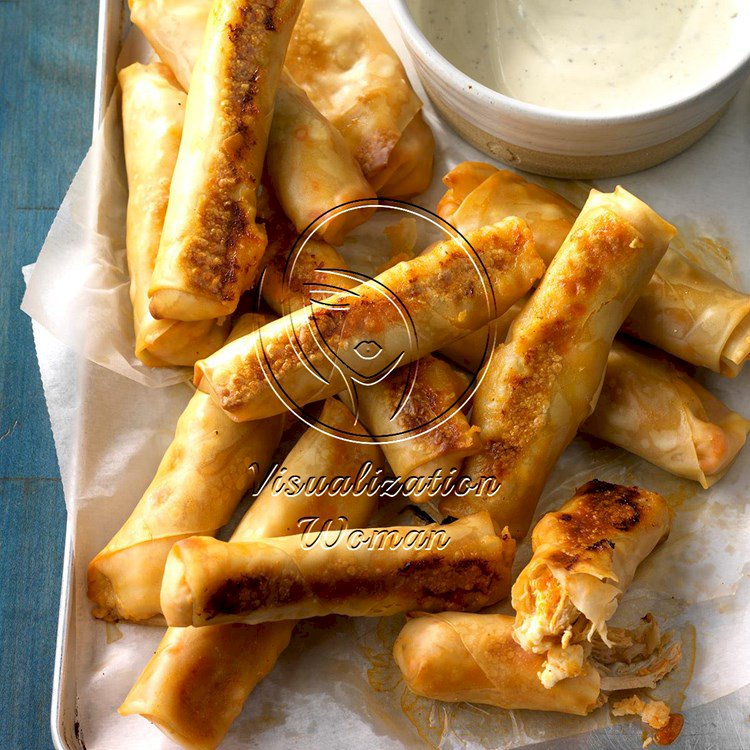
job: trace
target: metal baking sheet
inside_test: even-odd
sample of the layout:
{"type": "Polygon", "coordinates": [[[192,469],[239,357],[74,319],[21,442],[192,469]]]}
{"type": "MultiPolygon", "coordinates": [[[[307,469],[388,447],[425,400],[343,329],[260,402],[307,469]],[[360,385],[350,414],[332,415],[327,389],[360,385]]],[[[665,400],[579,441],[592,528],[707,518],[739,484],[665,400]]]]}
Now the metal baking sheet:
{"type": "MultiPolygon", "coordinates": [[[[51,732],[55,750],[85,750],[81,728],[78,722],[78,699],[75,678],[76,637],[74,621],[74,584],[75,532],[76,518],[71,515],[67,521],[51,711],[51,732]]],[[[672,747],[676,750],[739,750],[750,746],[750,686],[715,702],[687,711],[684,732],[672,747]]],[[[98,51],[93,126],[94,133],[98,130],[115,84],[115,64],[129,24],[126,0],[99,0],[98,51]]],[[[604,747],[622,750],[640,747],[641,728],[636,721],[573,737],[564,738],[536,745],[539,750],[591,750],[604,747]]],[[[81,362],[77,380],[79,388],[85,388],[88,369],[86,362],[81,362]]]]}

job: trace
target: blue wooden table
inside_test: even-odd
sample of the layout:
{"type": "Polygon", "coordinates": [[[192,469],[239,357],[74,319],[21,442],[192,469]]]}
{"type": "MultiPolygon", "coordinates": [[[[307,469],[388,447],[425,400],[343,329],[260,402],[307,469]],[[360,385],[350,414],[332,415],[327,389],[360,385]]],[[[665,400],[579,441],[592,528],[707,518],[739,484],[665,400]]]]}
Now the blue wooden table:
{"type": "Polygon", "coordinates": [[[20,267],[34,261],[67,188],[90,143],[96,56],[97,3],[92,0],[0,0],[0,244],[2,256],[0,263],[0,676],[0,749],[5,750],[38,750],[50,748],[49,711],[65,523],[63,492],[35,355],[29,319],[18,308],[24,291],[20,267]]]}

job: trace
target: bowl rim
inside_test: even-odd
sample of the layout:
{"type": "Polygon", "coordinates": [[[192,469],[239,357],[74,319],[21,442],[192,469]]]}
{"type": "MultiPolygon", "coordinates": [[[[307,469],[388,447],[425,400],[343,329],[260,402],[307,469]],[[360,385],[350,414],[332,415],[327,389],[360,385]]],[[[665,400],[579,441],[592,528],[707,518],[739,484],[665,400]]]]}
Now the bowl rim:
{"type": "Polygon", "coordinates": [[[473,79],[454,65],[435,48],[418,25],[407,5],[407,0],[389,0],[391,11],[409,47],[417,48],[421,56],[430,59],[436,66],[455,78],[468,95],[484,99],[492,106],[507,110],[514,114],[543,122],[567,125],[620,125],[670,115],[690,106],[724,84],[750,66],[750,45],[742,57],[733,65],[695,91],[669,103],[655,107],[624,112],[604,113],[567,111],[525,102],[494,90],[473,79]]]}

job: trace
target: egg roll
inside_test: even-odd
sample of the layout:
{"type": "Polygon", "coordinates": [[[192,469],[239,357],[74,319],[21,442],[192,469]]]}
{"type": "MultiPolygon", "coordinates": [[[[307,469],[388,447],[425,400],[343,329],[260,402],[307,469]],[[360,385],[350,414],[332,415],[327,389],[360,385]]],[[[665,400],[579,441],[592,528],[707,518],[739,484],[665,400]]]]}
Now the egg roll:
{"type": "MultiPolygon", "coordinates": [[[[623,331],[690,363],[732,377],[739,373],[750,354],[750,296],[732,288],[708,271],[694,264],[673,248],[669,248],[622,327],[623,331]]],[[[527,181],[518,175],[478,162],[464,162],[449,172],[443,179],[448,189],[438,205],[438,213],[463,233],[510,215],[522,217],[532,229],[538,252],[549,263],[575,220],[579,209],[555,193],[527,181]]]]}
{"type": "Polygon", "coordinates": [[[581,426],[581,431],[619,446],[676,475],[699,482],[704,489],[712,486],[726,473],[746,441],[750,428],[750,421],[727,407],[707,390],[664,357],[658,358],[617,339],[610,353],[602,389],[594,412],[581,426]]]}
{"type": "Polygon", "coordinates": [[[415,502],[427,502],[446,493],[465,458],[478,452],[482,446],[478,428],[471,426],[461,407],[469,388],[469,380],[445,362],[429,355],[419,360],[414,368],[400,368],[379,383],[357,389],[357,415],[379,442],[394,474],[405,482],[404,489],[415,502]]]}
{"type": "Polygon", "coordinates": [[[614,615],[621,597],[632,581],[638,566],[669,533],[670,517],[666,501],[659,495],[637,487],[628,487],[594,480],[578,488],[575,495],[557,511],[548,513],[537,523],[532,534],[532,559],[519,575],[512,588],[512,604],[516,614],[513,637],[526,651],[549,655],[539,677],[548,688],[559,680],[577,674],[587,653],[582,643],[590,642],[596,633],[605,645],[609,645],[607,622],[614,615]]]}
{"type": "Polygon", "coordinates": [[[154,268],[164,221],[170,186],[181,138],[186,97],[168,67],[160,62],[146,65],[135,63],[121,70],[118,77],[122,92],[122,119],[129,194],[127,213],[127,259],[130,276],[130,298],[133,306],[136,356],[147,366],[192,366],[196,360],[209,355],[222,346],[228,334],[228,319],[220,322],[214,320],[191,322],[153,319],[149,311],[148,290],[154,268]]]}
{"type": "MultiPolygon", "coordinates": [[[[319,111],[340,131],[370,184],[379,193],[394,195],[391,185],[403,181],[407,166],[431,172],[434,146],[431,133],[422,119],[414,121],[423,106],[412,88],[400,60],[376,24],[358,0],[306,0],[290,42],[286,64],[295,80],[306,92],[319,111]],[[408,138],[406,146],[397,151],[401,138],[408,138]],[[399,165],[395,170],[391,159],[399,165]]],[[[410,189],[426,187],[430,180],[424,178],[410,189]]]]}
{"type": "Polygon", "coordinates": [[[415,609],[428,611],[457,610],[475,611],[495,603],[508,594],[515,544],[506,530],[497,536],[488,513],[479,513],[446,526],[432,525],[327,531],[246,542],[221,542],[210,537],[186,539],[174,546],[166,565],[161,597],[162,607],[169,626],[199,626],[228,622],[257,623],[337,614],[362,617],[386,616],[415,609]]]}
{"type": "Polygon", "coordinates": [[[484,450],[467,460],[463,472],[476,480],[493,475],[500,484],[499,492],[489,493],[485,483],[479,492],[443,499],[440,508],[446,514],[459,517],[483,508],[489,511],[499,528],[508,525],[516,539],[525,536],[538,500],[555,462],[594,408],[602,382],[612,341],[620,325],[645,287],[674,234],[674,228],[634,196],[619,186],[611,195],[594,191],[533,295],[514,322],[505,344],[491,357],[474,399],[473,422],[481,428],[484,450]]]}
{"type": "MultiPolygon", "coordinates": [[[[128,519],[107,545],[97,555],[88,566],[88,596],[94,604],[93,615],[104,620],[161,621],[159,599],[163,569],[169,550],[174,542],[194,534],[211,535],[227,522],[245,493],[264,475],[281,435],[283,417],[273,417],[251,426],[238,424],[227,418],[205,393],[198,391],[192,397],[177,423],[174,437],[159,465],[155,476],[128,519]]],[[[241,335],[253,329],[266,318],[255,313],[241,317],[231,335],[241,335]]]]}
{"type": "MultiPolygon", "coordinates": [[[[123,715],[141,714],[181,746],[190,750],[213,750],[219,745],[253,689],[270,671],[289,642],[296,621],[284,621],[257,625],[229,624],[200,628],[169,628],[159,647],[118,711],[123,715]]],[[[269,480],[232,535],[232,540],[244,541],[299,532],[303,529],[321,530],[329,519],[339,524],[341,517],[354,526],[365,524],[376,505],[377,497],[369,492],[342,491],[332,492],[318,486],[295,495],[284,494],[269,480]]],[[[291,450],[283,462],[284,476],[298,476],[303,486],[322,477],[360,477],[366,482],[383,464],[383,455],[374,443],[343,441],[310,427],[291,450]]],[[[343,404],[330,398],[324,405],[321,419],[343,431],[353,431],[365,439],[366,433],[343,404]]]]}
{"type": "Polygon", "coordinates": [[[525,179],[511,171],[497,169],[486,164],[474,162],[464,162],[447,174],[443,181],[449,189],[438,204],[437,213],[463,233],[512,215],[523,218],[531,228],[537,249],[545,264],[549,265],[566,238],[579,213],[578,208],[557,194],[525,179]]]}
{"type": "Polygon", "coordinates": [[[487,323],[501,314],[531,287],[542,271],[543,263],[535,252],[529,229],[521,220],[509,218],[498,224],[476,231],[468,237],[474,252],[470,252],[464,242],[454,238],[436,244],[427,252],[409,261],[401,262],[351,290],[343,291],[296,311],[258,330],[255,334],[229,344],[214,355],[196,364],[196,385],[212,395],[229,416],[239,421],[266,417],[340,392],[355,382],[370,383],[487,323]],[[481,261],[483,273],[478,273],[477,258],[481,261]]]}
{"type": "Polygon", "coordinates": [[[610,691],[654,688],[679,662],[681,654],[679,642],[653,635],[653,631],[625,633],[617,647],[600,649],[603,663],[593,657],[585,661],[579,675],[561,680],[549,688],[543,686],[537,675],[544,663],[544,656],[525,651],[513,640],[513,618],[505,615],[445,612],[436,614],[419,614],[408,621],[394,644],[394,657],[408,689],[420,696],[443,701],[486,704],[502,708],[547,711],[578,715],[586,715],[607,701],[610,691]]]}
{"type": "Polygon", "coordinates": [[[192,73],[198,58],[212,1],[208,0],[129,0],[131,22],[140,29],[158,55],[160,60],[170,68],[184,90],[189,91],[192,73]]]}
{"type": "MultiPolygon", "coordinates": [[[[708,488],[721,479],[744,446],[750,427],[750,421],[730,409],[657,350],[646,350],[618,336],[609,354],[602,388],[593,413],[580,427],[579,431],[614,444],[677,476],[693,480],[708,488]]],[[[441,353],[462,368],[475,373],[485,356],[489,330],[485,327],[441,349],[441,353]]],[[[517,303],[494,323],[496,340],[502,341],[523,305],[517,303]]]]}
{"type": "Polygon", "coordinates": [[[734,289],[709,272],[692,263],[681,254],[674,250],[667,253],[651,279],[646,294],[642,295],[624,323],[623,331],[686,361],[729,377],[738,376],[750,354],[750,295],[734,289]]]}
{"type": "Polygon", "coordinates": [[[288,73],[283,73],[277,93],[272,127],[270,132],[266,165],[275,193],[285,213],[301,233],[321,215],[345,203],[373,199],[372,207],[337,213],[323,223],[315,235],[326,242],[336,245],[341,244],[346,234],[372,216],[376,206],[376,196],[349,150],[342,136],[311,103],[307,95],[294,81],[288,73]]]}
{"type": "Polygon", "coordinates": [[[236,308],[241,294],[255,282],[266,243],[265,231],[256,222],[257,190],[263,166],[275,95],[290,34],[303,0],[270,0],[266,4],[243,0],[216,0],[212,6],[188,95],[183,136],[174,173],[160,246],[149,292],[151,313],[158,319],[205,320],[231,314],[236,308]]]}
{"type": "MultiPolygon", "coordinates": [[[[417,361],[414,367],[399,368],[379,382],[354,389],[342,395],[347,404],[381,445],[389,464],[398,478],[405,480],[404,489],[417,502],[430,500],[448,488],[447,479],[457,472],[466,456],[478,452],[481,446],[478,430],[470,425],[462,409],[468,394],[469,379],[446,363],[429,355],[417,361]]],[[[346,262],[326,243],[308,241],[303,251],[295,255],[295,273],[283,283],[288,254],[283,245],[264,271],[262,286],[263,298],[272,309],[281,315],[301,308],[310,303],[310,293],[316,289],[315,282],[326,277],[317,271],[328,269],[347,269],[346,262]]]]}

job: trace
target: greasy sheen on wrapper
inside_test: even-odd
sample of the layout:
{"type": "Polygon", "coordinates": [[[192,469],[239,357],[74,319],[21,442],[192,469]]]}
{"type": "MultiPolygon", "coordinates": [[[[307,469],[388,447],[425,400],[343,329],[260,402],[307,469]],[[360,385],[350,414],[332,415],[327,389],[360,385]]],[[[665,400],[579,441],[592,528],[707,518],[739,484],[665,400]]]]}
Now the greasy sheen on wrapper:
{"type": "Polygon", "coordinates": [[[170,186],[182,135],[186,97],[168,67],[161,63],[142,64],[135,63],[119,71],[118,79],[122,90],[122,117],[124,140],[124,152],[128,178],[127,234],[126,240],[128,269],[130,276],[130,298],[133,306],[135,337],[135,354],[147,366],[189,366],[220,348],[228,334],[229,320],[212,320],[188,322],[165,319],[157,320],[150,314],[148,292],[156,260],[166,212],[170,186]]]}
{"type": "MultiPolygon", "coordinates": [[[[140,621],[156,619],[161,621],[159,601],[162,575],[168,553],[174,542],[195,534],[210,535],[226,524],[245,493],[263,477],[280,438],[283,420],[280,415],[253,425],[236,423],[229,419],[206,394],[198,391],[192,397],[178,421],[174,437],[159,465],[155,476],[130,516],[104,549],[97,554],[88,566],[88,595],[95,605],[93,614],[101,619],[140,621]]],[[[231,336],[242,335],[267,320],[267,316],[248,314],[238,320],[231,336]]]]}
{"type": "Polygon", "coordinates": [[[300,535],[246,542],[222,542],[206,537],[189,539],[174,546],[166,566],[161,601],[168,624],[180,626],[203,626],[225,622],[256,623],[337,614],[372,617],[385,616],[415,609],[434,611],[457,609],[475,611],[500,601],[508,592],[515,545],[506,530],[497,536],[488,513],[479,513],[445,526],[399,527],[329,531],[310,537],[300,535]]]}
{"type": "Polygon", "coordinates": [[[596,405],[614,335],[646,286],[674,234],[674,228],[633,195],[619,186],[611,195],[592,191],[587,203],[533,295],[513,323],[505,344],[494,352],[475,397],[472,422],[480,427],[485,449],[465,462],[464,473],[475,479],[494,475],[501,489],[491,496],[485,492],[443,499],[440,511],[458,517],[486,508],[500,529],[507,525],[516,539],[526,534],[544,485],[557,460],[596,405]]]}
{"type": "Polygon", "coordinates": [[[388,367],[403,366],[476,329],[500,315],[529,289],[543,271],[543,263],[534,249],[529,228],[519,219],[511,218],[468,234],[474,252],[470,252],[463,241],[454,238],[438,243],[413,260],[401,262],[351,290],[339,292],[308,307],[302,308],[227,346],[214,355],[196,364],[196,385],[212,395],[229,416],[239,421],[257,419],[285,411],[288,401],[297,407],[343,391],[352,377],[374,379],[388,367]],[[374,341],[380,346],[377,356],[365,362],[357,357],[362,341],[374,341]],[[487,275],[477,273],[477,256],[487,275]],[[282,388],[287,403],[276,395],[282,388]],[[319,377],[310,371],[311,366],[318,371],[319,377]]]}
{"type": "Polygon", "coordinates": [[[266,243],[265,231],[256,222],[257,196],[278,83],[290,35],[303,0],[272,0],[262,4],[244,0],[217,0],[211,7],[201,50],[191,79],[183,135],[170,193],[163,233],[150,290],[152,316],[185,320],[205,320],[233,313],[242,293],[255,282],[266,243]]]}
{"type": "MultiPolygon", "coordinates": [[[[221,742],[254,688],[270,671],[289,642],[295,624],[293,620],[258,625],[230,624],[199,628],[169,628],[153,657],[119,709],[122,715],[140,714],[186,750],[214,750],[221,742]]],[[[313,527],[319,530],[328,518],[336,521],[343,515],[352,527],[366,524],[376,505],[376,498],[370,494],[306,492],[295,497],[279,496],[268,483],[245,515],[232,536],[232,541],[249,541],[269,536],[277,537],[301,532],[300,518],[318,517],[321,521],[313,527]]],[[[310,427],[291,450],[283,462],[288,475],[297,475],[304,481],[324,476],[344,476],[355,478],[368,463],[372,472],[383,466],[383,455],[374,443],[343,441],[310,427]]],[[[325,404],[321,419],[343,431],[359,433],[360,437],[366,437],[366,433],[342,403],[330,398],[325,404]]]]}

